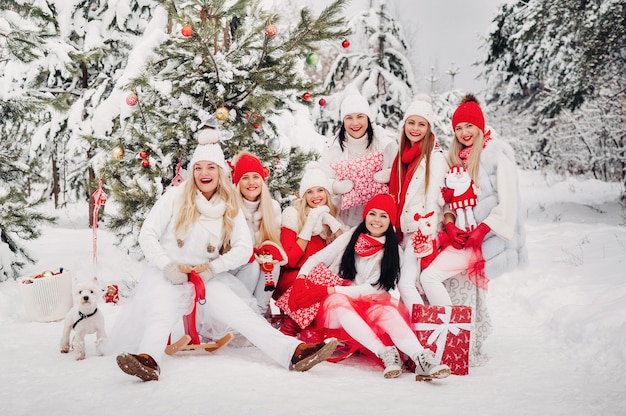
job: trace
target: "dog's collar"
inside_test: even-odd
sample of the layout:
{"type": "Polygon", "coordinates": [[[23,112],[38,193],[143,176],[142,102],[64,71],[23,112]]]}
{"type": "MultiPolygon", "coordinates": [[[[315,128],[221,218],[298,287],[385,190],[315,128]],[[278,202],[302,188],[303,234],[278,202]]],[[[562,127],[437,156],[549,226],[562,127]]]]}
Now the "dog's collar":
{"type": "Polygon", "coordinates": [[[78,312],[80,317],[73,325],[72,328],[75,329],[76,325],[81,321],[94,315],[97,313],[98,309],[97,308],[90,314],[86,315],[80,311],[78,312]]]}

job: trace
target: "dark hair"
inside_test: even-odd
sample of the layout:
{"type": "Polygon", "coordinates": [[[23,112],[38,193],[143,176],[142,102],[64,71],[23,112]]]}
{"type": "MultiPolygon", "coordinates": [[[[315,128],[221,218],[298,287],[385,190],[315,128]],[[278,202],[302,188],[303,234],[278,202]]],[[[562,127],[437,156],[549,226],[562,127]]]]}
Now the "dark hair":
{"type": "MultiPolygon", "coordinates": [[[[337,134],[336,139],[338,140],[342,153],[345,149],[345,137],[347,133],[343,121],[342,122],[339,131],[337,134]]],[[[366,131],[368,144],[367,142],[367,148],[369,148],[373,142],[374,138],[374,132],[372,124],[368,116],[368,125],[366,131]]]]}
{"type": "MultiPolygon", "coordinates": [[[[380,277],[376,284],[387,291],[391,290],[396,287],[399,279],[400,267],[399,240],[391,223],[385,233],[385,238],[384,252],[381,263],[380,277]]],[[[354,281],[356,275],[355,256],[357,255],[355,251],[355,244],[359,236],[368,232],[364,221],[362,221],[355,229],[341,259],[339,274],[341,278],[354,281]]]]}

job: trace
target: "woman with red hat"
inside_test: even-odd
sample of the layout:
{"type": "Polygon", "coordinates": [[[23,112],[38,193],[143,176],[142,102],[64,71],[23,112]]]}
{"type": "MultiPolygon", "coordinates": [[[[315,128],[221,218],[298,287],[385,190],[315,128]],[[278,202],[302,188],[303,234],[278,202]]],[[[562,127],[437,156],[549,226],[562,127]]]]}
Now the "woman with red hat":
{"type": "Polygon", "coordinates": [[[321,302],[313,327],[339,330],[379,357],[385,365],[384,378],[398,377],[403,371],[398,349],[408,355],[416,363],[416,379],[445,378],[450,374],[450,369],[445,365],[436,362],[431,351],[423,348],[407,321],[408,314],[388,292],[397,286],[400,272],[401,249],[392,225],[396,219],[396,204],[388,194],[379,194],[371,199],[364,207],[361,223],[337,238],[334,242],[309,258],[301,268],[288,300],[289,310],[294,311],[321,302]],[[313,283],[315,273],[332,273],[344,280],[339,284],[327,286],[313,283]]]}

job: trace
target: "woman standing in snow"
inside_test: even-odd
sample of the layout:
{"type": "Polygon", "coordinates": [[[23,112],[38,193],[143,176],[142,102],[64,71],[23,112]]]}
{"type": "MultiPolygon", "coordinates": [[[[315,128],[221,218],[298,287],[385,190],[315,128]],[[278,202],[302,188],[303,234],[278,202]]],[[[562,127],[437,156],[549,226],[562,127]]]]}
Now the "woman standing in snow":
{"type": "Polygon", "coordinates": [[[342,330],[350,337],[381,358],[385,366],[384,378],[398,377],[402,371],[399,349],[410,357],[416,363],[416,379],[445,378],[450,374],[450,369],[445,365],[435,362],[432,352],[423,348],[407,321],[408,313],[400,311],[398,300],[392,298],[388,292],[396,287],[400,271],[400,249],[397,237],[392,225],[396,219],[396,206],[390,195],[381,194],[374,197],[365,205],[361,223],[338,238],[326,248],[311,256],[302,267],[290,294],[288,303],[291,310],[308,307],[318,302],[322,302],[313,326],[342,330]],[[334,286],[318,285],[309,280],[320,263],[344,280],[343,284],[334,286]],[[395,346],[386,346],[380,338],[387,335],[395,346]]]}
{"type": "Polygon", "coordinates": [[[400,281],[398,286],[403,302],[411,310],[413,304],[424,304],[422,299],[416,288],[420,271],[436,253],[433,247],[424,247],[414,238],[419,226],[419,218],[427,217],[433,228],[439,229],[443,220],[443,202],[440,189],[444,184],[445,175],[448,169],[448,164],[442,151],[436,141],[435,135],[432,131],[434,115],[430,97],[426,95],[418,95],[405,111],[399,143],[399,150],[394,160],[390,177],[390,193],[396,202],[399,214],[395,226],[399,236],[402,236],[401,245],[404,249],[404,255],[400,281]]]}
{"type": "Polygon", "coordinates": [[[208,128],[200,132],[197,146],[190,162],[192,176],[179,186],[170,189],[159,198],[145,220],[139,235],[139,243],[150,265],[145,271],[125,316],[118,317],[118,326],[113,332],[111,348],[122,350],[133,350],[138,353],[122,353],[117,356],[118,366],[126,373],[146,381],[159,379],[159,367],[171,330],[184,314],[188,312],[193,301],[193,285],[188,282],[188,270],[196,270],[202,278],[206,287],[206,303],[198,308],[198,312],[233,328],[282,366],[304,372],[328,357],[337,345],[333,339],[330,343],[307,344],[282,334],[248,306],[219,276],[225,274],[234,279],[228,272],[246,263],[252,254],[252,244],[245,218],[239,207],[235,190],[227,174],[228,170],[222,150],[218,144],[218,131],[208,128]]]}
{"type": "Polygon", "coordinates": [[[514,150],[502,140],[492,138],[489,130],[485,131],[485,123],[483,113],[474,95],[465,95],[452,117],[452,125],[454,132],[454,139],[450,147],[448,156],[450,165],[459,165],[465,167],[479,190],[476,205],[473,209],[473,215],[478,223],[477,227],[468,233],[454,227],[454,215],[451,211],[445,214],[445,226],[448,233],[450,245],[444,248],[429,266],[421,273],[420,281],[429,303],[439,305],[452,305],[451,297],[442,282],[462,272],[467,272],[469,279],[481,290],[486,291],[489,280],[514,269],[525,266],[527,259],[525,243],[525,232],[522,219],[514,150]]]}
{"type": "Polygon", "coordinates": [[[367,100],[360,94],[356,88],[351,86],[346,91],[346,95],[341,104],[340,115],[342,122],[339,132],[330,147],[323,152],[320,161],[331,181],[331,192],[340,197],[336,204],[340,209],[339,217],[347,226],[352,227],[360,223],[364,205],[370,198],[378,193],[385,193],[389,190],[386,185],[389,181],[390,170],[392,161],[397,149],[396,143],[392,140],[386,138],[381,130],[377,129],[371,120],[371,112],[367,100]]]}
{"type": "MultiPolygon", "coordinates": [[[[343,233],[344,225],[336,217],[336,209],[331,200],[330,190],[331,186],[328,178],[315,162],[310,162],[304,170],[299,189],[300,198],[282,212],[281,237],[281,243],[287,254],[287,264],[282,268],[276,289],[273,295],[274,299],[278,299],[293,283],[297,276],[300,268],[309,257],[328,245],[332,241],[343,233]]],[[[285,334],[294,336],[300,331],[298,326],[291,318],[286,318],[280,330],[285,334]]]]}
{"type": "Polygon", "coordinates": [[[259,313],[264,316],[267,311],[270,299],[279,276],[280,266],[286,264],[287,256],[282,247],[280,240],[281,209],[279,204],[276,200],[272,199],[266,184],[267,172],[257,157],[247,152],[242,152],[234,158],[233,181],[237,188],[237,192],[253,243],[253,254],[248,263],[230,272],[244,284],[248,291],[256,300],[259,313]]]}

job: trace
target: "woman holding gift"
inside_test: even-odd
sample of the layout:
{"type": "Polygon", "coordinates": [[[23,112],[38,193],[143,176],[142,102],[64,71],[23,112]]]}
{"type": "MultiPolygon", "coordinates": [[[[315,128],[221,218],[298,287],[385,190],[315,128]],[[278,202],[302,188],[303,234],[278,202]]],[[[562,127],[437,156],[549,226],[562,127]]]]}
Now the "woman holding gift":
{"type": "Polygon", "coordinates": [[[371,113],[368,102],[358,91],[355,87],[351,86],[346,90],[346,95],[341,104],[340,113],[342,123],[335,139],[329,148],[323,152],[320,162],[331,179],[332,193],[339,196],[335,204],[340,208],[339,217],[349,228],[360,223],[364,205],[370,198],[378,193],[386,193],[388,189],[386,185],[389,181],[390,169],[393,158],[397,150],[396,142],[385,137],[384,132],[376,128],[371,119],[371,113]]]}
{"type": "MultiPolygon", "coordinates": [[[[281,243],[287,254],[287,264],[281,268],[281,273],[273,296],[276,300],[292,285],[298,274],[299,269],[309,257],[328,245],[332,241],[343,233],[344,225],[336,216],[336,209],[331,200],[330,187],[330,182],[324,171],[321,170],[316,162],[310,162],[304,170],[299,189],[301,197],[283,211],[281,229],[281,243]]],[[[299,331],[297,324],[290,319],[286,319],[281,328],[282,332],[289,335],[296,335],[299,331]]]]}
{"type": "Polygon", "coordinates": [[[425,237],[420,229],[423,221],[428,221],[435,237],[443,220],[443,202],[440,189],[444,186],[445,175],[448,169],[448,164],[442,151],[438,145],[433,130],[434,114],[430,97],[426,95],[418,95],[405,111],[399,143],[399,150],[394,160],[390,177],[390,193],[396,202],[399,214],[395,223],[396,231],[401,238],[401,245],[404,249],[404,255],[400,281],[398,287],[403,301],[409,309],[414,304],[424,304],[422,299],[416,288],[420,272],[436,254],[436,250],[430,238],[425,237]]]}
{"type": "Polygon", "coordinates": [[[173,326],[188,312],[193,301],[193,285],[188,282],[188,273],[195,270],[201,277],[206,288],[205,303],[198,308],[199,323],[207,316],[233,328],[279,364],[297,371],[305,371],[329,357],[336,346],[334,339],[327,343],[306,344],[279,332],[235,294],[226,281],[236,279],[228,272],[246,263],[252,254],[252,243],[244,215],[241,211],[218,140],[218,131],[207,127],[198,136],[199,144],[193,154],[190,164],[192,176],[177,187],[171,188],[159,198],[147,216],[140,231],[139,242],[149,264],[138,285],[132,302],[118,318],[118,323],[110,338],[109,351],[134,349],[134,353],[117,354],[117,363],[121,370],[144,381],[159,380],[160,364],[173,326]]]}
{"type": "Polygon", "coordinates": [[[268,171],[261,163],[257,157],[247,152],[242,152],[234,158],[233,181],[236,186],[238,198],[249,229],[253,244],[253,254],[248,263],[236,269],[231,271],[245,286],[249,294],[256,299],[259,313],[263,315],[267,312],[270,299],[279,275],[280,267],[287,263],[287,256],[282,247],[280,240],[281,209],[279,203],[271,197],[266,182],[268,171]]]}
{"type": "Polygon", "coordinates": [[[445,280],[462,272],[467,272],[469,278],[480,290],[486,290],[490,280],[504,273],[526,265],[527,259],[525,243],[525,232],[522,219],[514,151],[506,142],[492,137],[490,131],[485,129],[484,115],[474,95],[465,95],[452,117],[452,125],[454,132],[454,139],[450,147],[448,156],[450,165],[461,165],[467,169],[472,179],[479,189],[477,203],[473,210],[478,226],[467,234],[453,226],[454,218],[453,213],[445,213],[445,228],[453,231],[448,232],[450,245],[441,251],[429,267],[421,273],[420,282],[430,303],[438,305],[451,305],[451,298],[443,284],[445,280]]]}
{"type": "Polygon", "coordinates": [[[407,313],[401,310],[398,302],[388,292],[396,287],[400,271],[400,247],[392,225],[396,219],[396,205],[388,194],[380,194],[371,199],[364,208],[362,221],[358,226],[341,236],[327,247],[310,257],[301,268],[288,300],[289,310],[299,310],[321,301],[320,308],[315,319],[315,325],[325,328],[344,331],[348,336],[381,358],[385,366],[383,377],[390,378],[400,376],[402,369],[398,349],[408,355],[416,363],[416,379],[445,378],[450,374],[450,368],[435,361],[431,351],[423,348],[406,319],[407,313]],[[321,263],[344,280],[344,284],[332,286],[319,285],[311,282],[312,275],[321,263]],[[388,337],[395,346],[386,346],[381,337],[388,337]]]}

